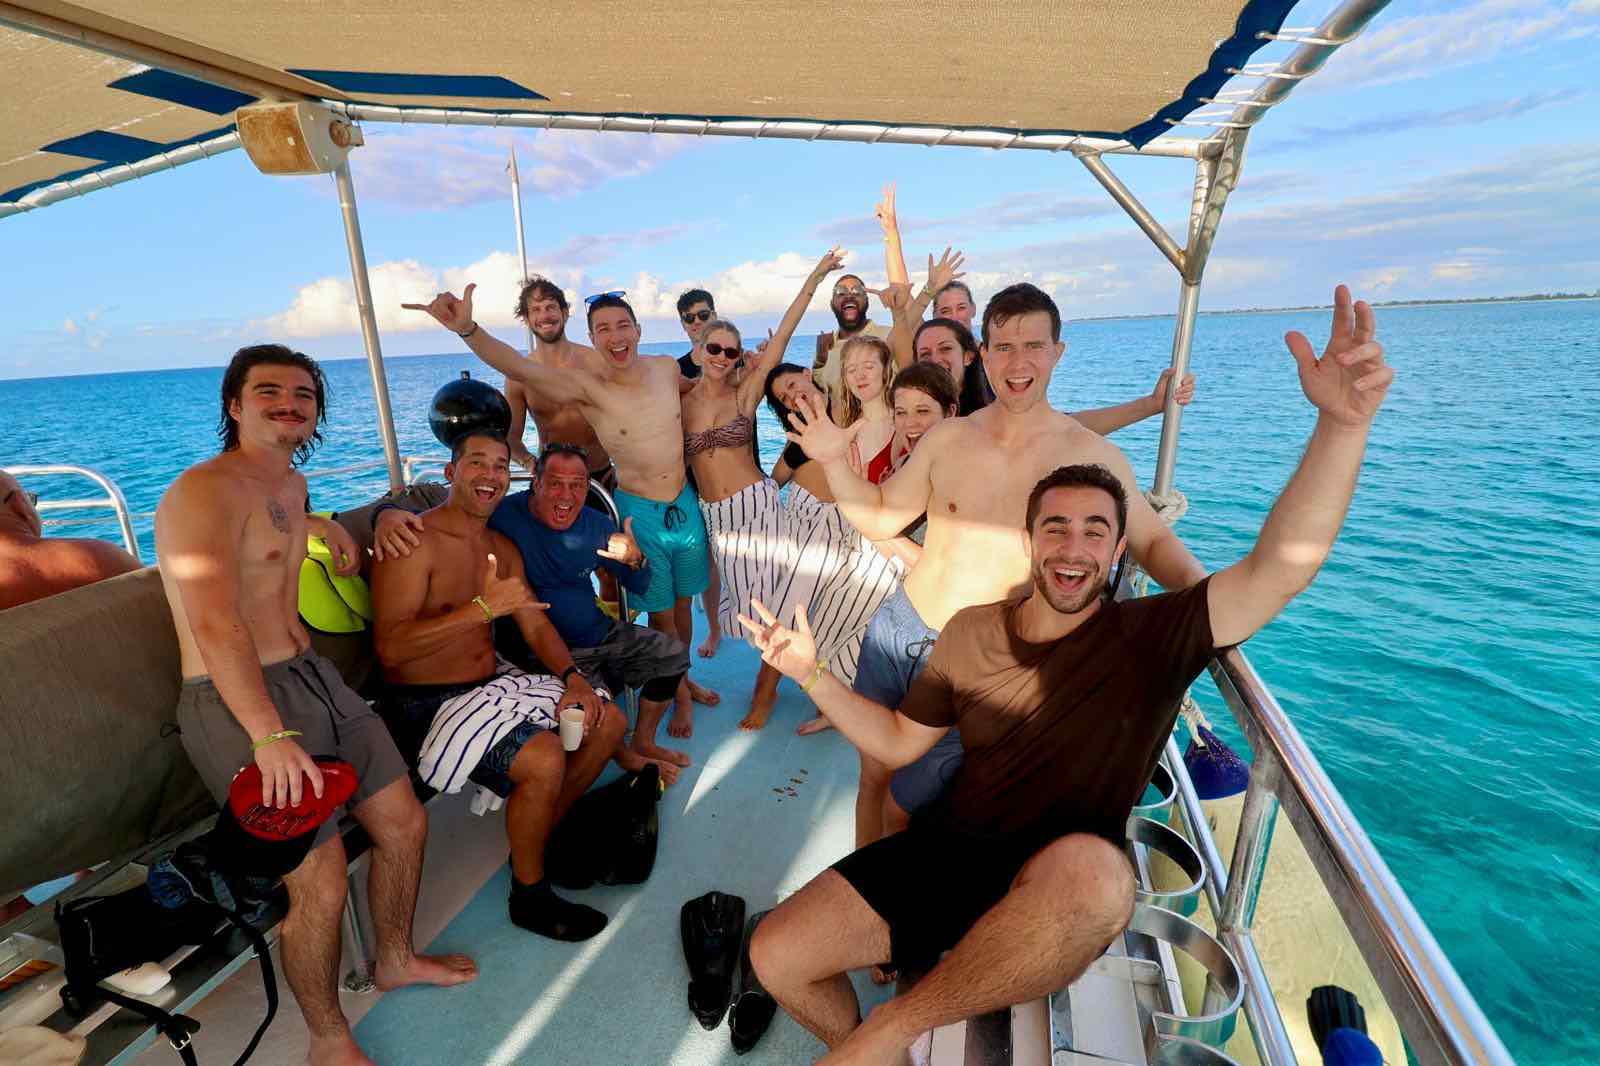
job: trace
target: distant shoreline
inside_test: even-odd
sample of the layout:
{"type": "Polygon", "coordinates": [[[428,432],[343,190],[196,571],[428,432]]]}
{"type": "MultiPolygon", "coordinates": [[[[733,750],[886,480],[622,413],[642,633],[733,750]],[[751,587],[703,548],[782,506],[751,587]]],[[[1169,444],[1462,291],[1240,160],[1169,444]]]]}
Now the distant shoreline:
{"type": "MultiPolygon", "coordinates": [[[[1537,294],[1489,297],[1469,297],[1445,299],[1415,299],[1371,302],[1372,307],[1412,307],[1535,302],[1567,302],[1600,300],[1600,292],[1592,294],[1571,293],[1537,294]]],[[[1259,308],[1238,308],[1197,311],[1200,315],[1268,314],[1332,309],[1331,304],[1259,308]]],[[[1074,317],[1064,320],[1068,322],[1089,322],[1175,318],[1174,312],[1074,317]]]]}

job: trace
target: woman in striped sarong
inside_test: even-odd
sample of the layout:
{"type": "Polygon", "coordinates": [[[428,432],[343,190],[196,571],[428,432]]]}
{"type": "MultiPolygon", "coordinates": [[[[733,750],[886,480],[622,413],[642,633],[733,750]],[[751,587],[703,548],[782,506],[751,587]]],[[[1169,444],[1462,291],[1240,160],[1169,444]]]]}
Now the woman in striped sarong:
{"type": "MultiPolygon", "coordinates": [[[[753,617],[752,601],[778,602],[777,588],[787,571],[793,552],[778,487],[759,467],[751,444],[755,433],[754,417],[770,372],[779,359],[822,279],[842,264],[838,251],[831,251],[818,262],[776,330],[756,354],[743,352],[741,335],[733,324],[722,319],[708,323],[701,332],[702,371],[693,388],[682,396],[685,458],[694,474],[711,550],[724,586],[717,612],[724,634],[743,633],[736,616],[753,617]],[[749,366],[738,376],[743,361],[749,366]]],[[[758,672],[748,713],[739,724],[742,729],[761,729],[772,712],[781,675],[764,662],[758,672]]]]}
{"type": "MultiPolygon", "coordinates": [[[[864,540],[839,511],[820,465],[809,462],[797,445],[788,445],[773,472],[775,482],[791,486],[786,518],[795,554],[777,595],[775,612],[785,625],[792,623],[795,607],[804,602],[820,656],[827,659],[829,669],[847,685],[853,683],[863,633],[873,614],[899,583],[914,547],[896,540],[877,544],[864,540]]],[[[802,367],[785,363],[774,368],[765,383],[768,405],[787,428],[797,393],[809,394],[820,407],[826,404],[826,396],[802,367]]],[[[802,736],[829,727],[820,716],[800,726],[802,736]]]]}

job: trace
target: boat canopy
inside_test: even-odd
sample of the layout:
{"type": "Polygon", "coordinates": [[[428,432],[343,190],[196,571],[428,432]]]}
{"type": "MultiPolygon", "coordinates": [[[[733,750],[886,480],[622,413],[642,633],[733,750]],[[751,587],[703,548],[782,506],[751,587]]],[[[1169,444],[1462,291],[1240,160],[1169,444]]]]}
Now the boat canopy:
{"type": "Polygon", "coordinates": [[[506,0],[442,7],[410,0],[353,0],[326,6],[287,0],[217,0],[204,4],[151,4],[143,0],[94,0],[76,4],[29,0],[0,4],[0,205],[49,185],[144,161],[230,133],[234,109],[262,98],[323,100],[355,107],[702,122],[850,124],[1020,136],[1092,137],[1142,148],[1206,103],[1280,27],[1294,0],[1098,0],[1094,3],[1028,2],[989,5],[941,0],[914,5],[783,3],[747,5],[674,0],[555,2],[531,6],[506,0]]]}

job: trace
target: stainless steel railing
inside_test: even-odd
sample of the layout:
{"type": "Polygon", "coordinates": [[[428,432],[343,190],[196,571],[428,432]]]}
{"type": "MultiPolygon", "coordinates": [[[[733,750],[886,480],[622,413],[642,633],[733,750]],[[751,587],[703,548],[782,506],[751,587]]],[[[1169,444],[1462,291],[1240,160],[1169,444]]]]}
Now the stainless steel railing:
{"type": "Polygon", "coordinates": [[[45,514],[76,510],[110,510],[115,513],[127,551],[142,562],[137,539],[134,532],[127,502],[119,487],[108,477],[91,468],[66,464],[26,464],[0,468],[18,478],[45,476],[78,476],[93,482],[105,491],[105,496],[78,499],[40,500],[36,507],[42,518],[45,514]]]}
{"type": "Polygon", "coordinates": [[[1423,1066],[1514,1066],[1514,1061],[1321,765],[1241,650],[1232,649],[1215,658],[1208,669],[1254,755],[1231,866],[1225,870],[1204,811],[1173,740],[1167,750],[1183,816],[1206,869],[1205,889],[1221,941],[1235,957],[1246,977],[1245,1011],[1258,1052],[1267,1066],[1293,1066],[1297,1061],[1251,936],[1255,912],[1278,810],[1287,817],[1374,976],[1411,1049],[1423,1066]]]}

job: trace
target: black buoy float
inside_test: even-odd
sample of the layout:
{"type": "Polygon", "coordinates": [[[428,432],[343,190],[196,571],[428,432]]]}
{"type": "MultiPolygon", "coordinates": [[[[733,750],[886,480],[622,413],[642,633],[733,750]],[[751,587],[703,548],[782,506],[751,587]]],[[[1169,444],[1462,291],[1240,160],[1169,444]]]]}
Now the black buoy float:
{"type": "Polygon", "coordinates": [[[462,371],[460,378],[444,385],[434,394],[429,411],[429,425],[435,437],[447,447],[451,447],[456,439],[465,432],[492,432],[504,437],[509,433],[511,418],[509,404],[501,392],[488,383],[471,379],[469,371],[462,371]]]}

